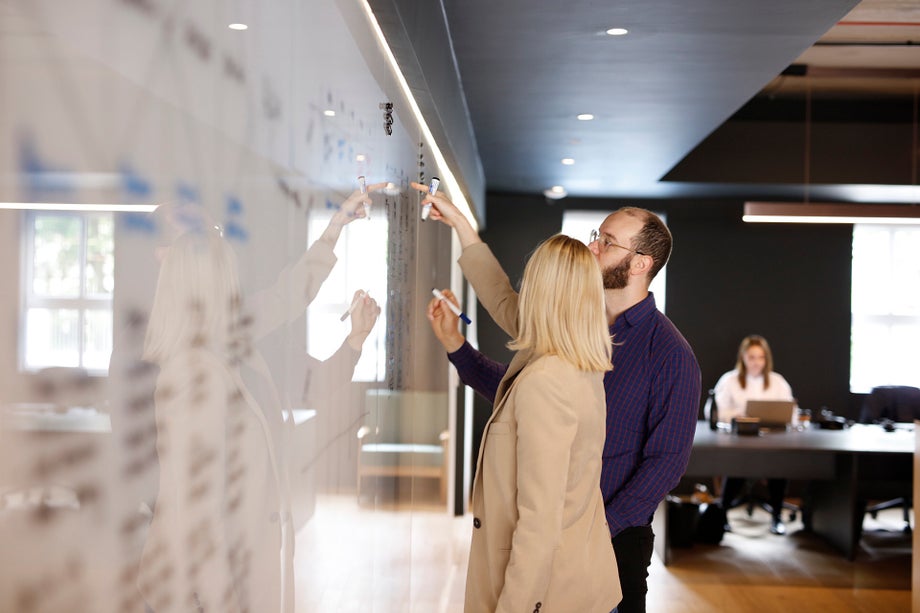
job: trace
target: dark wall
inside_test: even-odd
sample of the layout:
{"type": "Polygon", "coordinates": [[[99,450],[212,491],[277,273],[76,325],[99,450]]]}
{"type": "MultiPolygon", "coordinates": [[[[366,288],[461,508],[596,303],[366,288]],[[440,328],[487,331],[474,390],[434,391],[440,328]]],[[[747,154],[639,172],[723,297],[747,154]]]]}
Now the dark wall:
{"type": "MultiPolygon", "coordinates": [[[[486,201],[487,219],[487,229],[481,233],[481,237],[491,248],[515,287],[519,287],[527,259],[539,242],[561,230],[563,208],[558,206],[547,206],[544,196],[487,193],[486,201]]],[[[480,351],[493,359],[509,363],[513,353],[505,347],[510,337],[495,324],[482,306],[478,304],[476,312],[480,351]]],[[[473,474],[483,431],[492,409],[492,403],[476,394],[474,401],[471,474],[473,474]]]]}
{"type": "Polygon", "coordinates": [[[690,182],[786,184],[873,184],[910,185],[914,183],[919,161],[914,153],[915,98],[910,96],[886,99],[855,99],[839,98],[815,100],[810,111],[805,99],[784,99],[758,95],[708,136],[665,176],[665,181],[690,182]]]}
{"type": "MultiPolygon", "coordinates": [[[[701,365],[704,394],[722,373],[733,367],[739,341],[749,333],[765,335],[774,351],[775,369],[788,379],[802,407],[816,409],[825,405],[839,414],[856,418],[861,398],[849,394],[850,271],[852,226],[846,225],[745,224],[741,221],[742,201],[666,200],[640,200],[620,201],[570,198],[550,204],[542,197],[489,192],[487,196],[488,229],[483,234],[514,283],[519,282],[527,257],[539,241],[560,230],[564,208],[611,211],[628,204],[664,212],[676,242],[668,270],[667,314],[690,342],[701,365]]],[[[480,307],[478,319],[480,347],[488,356],[506,361],[511,357],[504,345],[508,339],[480,307]]],[[[477,398],[477,423],[489,415],[490,404],[477,398]]]]}
{"type": "Polygon", "coordinates": [[[733,367],[739,341],[748,334],[761,334],[769,341],[774,354],[774,368],[788,379],[801,407],[815,409],[826,406],[840,414],[850,415],[852,402],[849,391],[851,252],[852,226],[823,224],[747,224],[741,221],[743,203],[669,202],[666,207],[646,202],[646,208],[665,211],[676,242],[668,272],[667,313],[694,348],[701,366],[704,391],[712,387],[721,374],[733,367]]]}

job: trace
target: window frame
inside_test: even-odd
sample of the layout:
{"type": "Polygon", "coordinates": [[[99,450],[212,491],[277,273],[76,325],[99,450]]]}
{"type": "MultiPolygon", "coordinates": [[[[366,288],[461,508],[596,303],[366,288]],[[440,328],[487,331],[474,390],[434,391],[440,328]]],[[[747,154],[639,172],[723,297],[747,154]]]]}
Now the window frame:
{"type": "MultiPolygon", "coordinates": [[[[902,270],[896,266],[901,260],[894,258],[895,234],[910,229],[920,234],[920,225],[884,224],[854,224],[852,240],[851,289],[850,316],[851,314],[849,377],[848,386],[851,393],[868,393],[873,386],[892,385],[920,385],[920,377],[912,381],[895,378],[878,379],[872,376],[878,372],[857,372],[858,367],[866,363],[867,359],[860,359],[857,355],[857,340],[866,337],[866,333],[857,328],[862,325],[871,328],[883,327],[889,331],[889,341],[892,337],[891,330],[895,328],[920,326],[920,312],[910,313],[904,310],[910,308],[909,296],[905,303],[893,304],[886,300],[886,312],[870,308],[864,309],[865,304],[856,297],[867,288],[857,285],[862,276],[857,271],[857,235],[861,227],[874,230],[884,229],[888,234],[889,253],[886,254],[890,266],[885,275],[872,275],[873,279],[884,278],[890,284],[902,279],[910,270],[902,270]]],[[[878,254],[870,251],[861,255],[871,258],[873,262],[872,267],[879,266],[876,262],[878,254]]],[[[873,355],[871,362],[888,364],[886,356],[873,355]]],[[[881,370],[889,373],[892,369],[884,366],[881,370]]],[[[884,354],[891,354],[890,344],[884,354]]]]}
{"type": "MultiPolygon", "coordinates": [[[[305,327],[305,346],[308,355],[315,359],[327,360],[346,339],[350,329],[350,323],[343,322],[338,326],[342,314],[350,307],[354,291],[358,289],[368,290],[367,285],[354,282],[354,270],[367,270],[366,253],[361,257],[347,257],[350,251],[366,252],[367,247],[361,243],[351,244],[356,238],[352,235],[359,228],[356,224],[370,224],[386,238],[384,244],[389,245],[390,220],[382,213],[369,219],[357,220],[344,226],[334,248],[338,261],[312,303],[307,307],[305,327]],[[321,340],[312,336],[311,331],[324,328],[321,323],[325,319],[339,328],[321,340]]],[[[373,330],[364,343],[361,356],[352,377],[352,382],[378,384],[387,381],[386,351],[388,286],[385,282],[382,287],[371,288],[371,294],[382,311],[373,330]]],[[[311,210],[308,216],[307,247],[320,238],[334,213],[332,209],[311,210]]],[[[389,256],[388,249],[378,260],[385,263],[383,273],[371,276],[380,279],[387,279],[386,269],[389,256]]]]}
{"type": "MultiPolygon", "coordinates": [[[[67,309],[76,311],[79,334],[77,334],[77,364],[64,366],[83,370],[92,375],[108,375],[108,363],[104,368],[86,367],[86,337],[87,315],[88,311],[106,311],[113,316],[114,289],[107,295],[87,296],[86,291],[86,272],[88,251],[89,225],[88,220],[95,218],[109,218],[113,226],[112,254],[114,258],[114,231],[115,219],[112,213],[96,212],[26,210],[22,216],[21,236],[23,245],[20,272],[18,361],[19,372],[34,373],[50,367],[63,366],[58,364],[33,365],[27,364],[28,344],[28,318],[30,309],[67,309]],[[76,218],[80,224],[79,257],[79,293],[74,297],[56,297],[42,296],[34,294],[36,221],[40,217],[76,218]]],[[[114,322],[109,332],[111,345],[114,337],[114,322]]]]}

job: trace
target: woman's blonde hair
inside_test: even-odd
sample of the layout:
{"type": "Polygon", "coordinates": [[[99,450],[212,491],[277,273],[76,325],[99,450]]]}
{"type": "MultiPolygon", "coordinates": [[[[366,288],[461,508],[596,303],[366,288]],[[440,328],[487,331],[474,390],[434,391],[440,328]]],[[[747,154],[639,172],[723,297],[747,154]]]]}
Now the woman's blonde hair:
{"type": "Polygon", "coordinates": [[[601,272],[593,255],[584,243],[559,233],[538,246],[525,267],[518,308],[519,326],[518,337],[507,345],[512,350],[530,349],[539,354],[555,354],[583,371],[611,371],[611,340],[606,322],[604,295],[601,272]]]}
{"type": "Polygon", "coordinates": [[[144,344],[144,359],[162,365],[182,351],[198,347],[219,352],[226,352],[231,328],[238,318],[240,308],[240,290],[235,256],[229,245],[213,231],[185,233],[170,246],[162,263],[144,344]]]}

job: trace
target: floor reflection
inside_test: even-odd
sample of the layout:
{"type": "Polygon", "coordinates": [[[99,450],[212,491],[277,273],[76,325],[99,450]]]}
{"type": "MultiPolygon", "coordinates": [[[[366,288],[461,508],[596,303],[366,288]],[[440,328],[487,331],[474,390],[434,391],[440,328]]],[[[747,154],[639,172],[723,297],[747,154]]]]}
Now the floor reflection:
{"type": "Polygon", "coordinates": [[[373,500],[363,499],[359,506],[354,495],[318,495],[314,515],[297,536],[295,555],[295,572],[297,613],[344,613],[372,611],[376,613],[458,613],[462,611],[471,524],[470,517],[452,517],[438,502],[438,489],[420,479],[408,496],[379,495],[373,500]]]}

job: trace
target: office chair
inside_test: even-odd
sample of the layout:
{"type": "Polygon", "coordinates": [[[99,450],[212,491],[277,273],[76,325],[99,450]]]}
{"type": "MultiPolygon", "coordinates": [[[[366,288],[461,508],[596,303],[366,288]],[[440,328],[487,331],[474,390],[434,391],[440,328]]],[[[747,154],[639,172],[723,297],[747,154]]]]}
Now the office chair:
{"type": "MultiPolygon", "coordinates": [[[[867,424],[893,422],[911,422],[920,418],[920,388],[908,386],[877,386],[872,389],[865,399],[860,414],[860,422],[867,424]]],[[[912,494],[908,488],[902,496],[882,501],[866,501],[866,511],[874,520],[880,511],[898,507],[903,508],[904,532],[911,532],[910,515],[910,510],[912,506],[912,494]]]]}
{"type": "Polygon", "coordinates": [[[865,399],[860,414],[860,423],[879,423],[886,419],[896,422],[911,422],[920,418],[920,388],[908,386],[877,386],[872,389],[865,399]]]}
{"type": "MultiPolygon", "coordinates": [[[[759,507],[772,515],[773,510],[769,500],[769,496],[763,494],[761,486],[765,484],[768,480],[752,478],[746,480],[745,486],[743,487],[739,496],[726,503],[726,510],[746,506],[747,515],[752,516],[754,508],[759,507]]],[[[789,511],[789,521],[794,522],[802,510],[801,505],[796,498],[787,495],[782,501],[782,510],[789,511]]]]}

